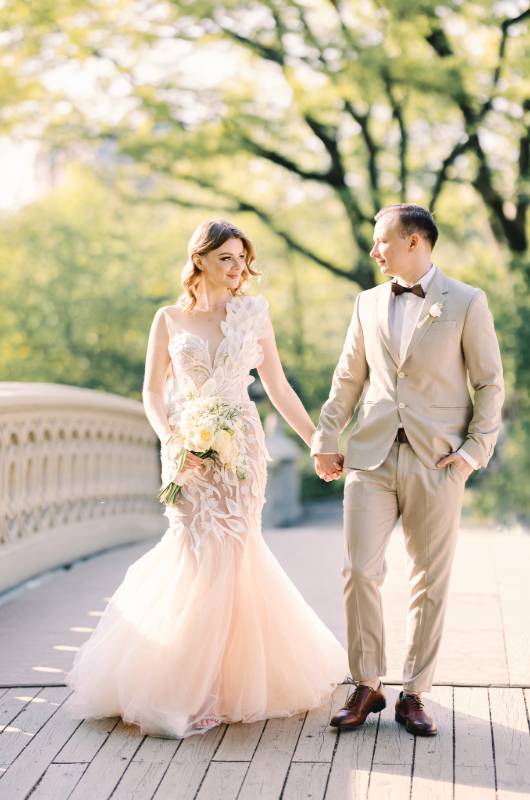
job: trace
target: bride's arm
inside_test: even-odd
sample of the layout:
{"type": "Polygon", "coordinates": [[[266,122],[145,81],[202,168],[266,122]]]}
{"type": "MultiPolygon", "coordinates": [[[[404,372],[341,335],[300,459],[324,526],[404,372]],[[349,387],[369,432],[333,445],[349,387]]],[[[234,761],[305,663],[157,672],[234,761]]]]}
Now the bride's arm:
{"type": "Polygon", "coordinates": [[[170,365],[170,358],[168,350],[169,336],[162,308],[156,314],[152,325],[148,343],[143,391],[142,395],[147,418],[161,441],[171,432],[165,407],[164,396],[164,389],[170,365]]]}
{"type": "MultiPolygon", "coordinates": [[[[142,395],[147,418],[162,443],[168,434],[172,434],[166,411],[164,397],[164,389],[170,365],[170,358],[168,348],[169,338],[163,309],[160,309],[155,316],[151,329],[148,343],[143,391],[142,395]]],[[[188,452],[183,466],[185,470],[204,466],[202,460],[192,453],[188,452]]],[[[164,447],[162,449],[163,463],[165,458],[169,459],[172,465],[176,467],[176,459],[172,459],[164,447]]]]}
{"type": "Polygon", "coordinates": [[[265,389],[272,403],[288,423],[310,447],[311,445],[311,437],[316,428],[305,409],[299,397],[288,383],[282,367],[276,345],[272,324],[268,318],[267,325],[270,334],[267,338],[260,340],[264,355],[264,359],[258,370],[259,375],[265,389]]]}

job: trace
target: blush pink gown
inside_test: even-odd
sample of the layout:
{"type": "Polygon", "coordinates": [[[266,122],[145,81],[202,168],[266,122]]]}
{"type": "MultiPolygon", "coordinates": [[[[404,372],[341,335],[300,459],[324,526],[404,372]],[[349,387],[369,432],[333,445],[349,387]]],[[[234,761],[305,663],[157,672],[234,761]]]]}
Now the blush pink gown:
{"type": "MultiPolygon", "coordinates": [[[[236,298],[228,304],[223,339],[212,362],[206,345],[199,337],[172,326],[169,349],[180,392],[221,396],[242,406],[247,427],[244,446],[248,467],[246,480],[239,480],[234,472],[218,466],[188,480],[176,505],[167,508],[170,527],[158,545],[130,567],[123,582],[111,599],[93,635],[78,652],[67,682],[74,690],[68,705],[76,718],[122,717],[125,722],[138,725],[143,733],[171,737],[185,737],[201,731],[200,720],[208,717],[215,724],[289,716],[322,705],[349,671],[345,650],[304,600],[280,566],[261,537],[261,515],[265,492],[267,456],[263,431],[255,405],[248,399],[249,371],[260,364],[264,354],[258,340],[267,336],[267,302],[261,296],[236,298]]],[[[170,422],[178,429],[179,399],[170,406],[170,422]]]]}

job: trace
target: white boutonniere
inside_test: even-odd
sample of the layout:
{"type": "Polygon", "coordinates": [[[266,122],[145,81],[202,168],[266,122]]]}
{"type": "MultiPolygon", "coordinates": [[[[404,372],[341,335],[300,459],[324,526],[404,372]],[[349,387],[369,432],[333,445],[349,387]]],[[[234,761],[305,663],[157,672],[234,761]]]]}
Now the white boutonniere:
{"type": "Polygon", "coordinates": [[[438,302],[432,305],[427,315],[418,323],[417,328],[421,328],[430,318],[439,318],[442,314],[443,303],[438,302]]]}

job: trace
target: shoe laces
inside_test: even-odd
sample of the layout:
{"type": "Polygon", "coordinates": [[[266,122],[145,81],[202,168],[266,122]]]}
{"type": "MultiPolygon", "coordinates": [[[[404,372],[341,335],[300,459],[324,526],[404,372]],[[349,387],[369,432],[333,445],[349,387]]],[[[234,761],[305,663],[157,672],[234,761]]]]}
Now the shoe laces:
{"type": "Polygon", "coordinates": [[[353,691],[346,701],[346,707],[352,707],[356,701],[358,696],[360,687],[358,683],[350,678],[345,681],[349,685],[355,687],[353,691]]]}
{"type": "Polygon", "coordinates": [[[407,698],[413,709],[418,711],[424,709],[424,705],[420,697],[414,694],[404,694],[404,698],[407,698]]]}
{"type": "MultiPolygon", "coordinates": [[[[350,678],[348,678],[346,683],[355,687],[355,689],[345,703],[348,707],[352,707],[355,703],[358,697],[360,692],[365,686],[358,683],[350,678]]],[[[371,688],[370,686],[366,688],[371,688]]]]}

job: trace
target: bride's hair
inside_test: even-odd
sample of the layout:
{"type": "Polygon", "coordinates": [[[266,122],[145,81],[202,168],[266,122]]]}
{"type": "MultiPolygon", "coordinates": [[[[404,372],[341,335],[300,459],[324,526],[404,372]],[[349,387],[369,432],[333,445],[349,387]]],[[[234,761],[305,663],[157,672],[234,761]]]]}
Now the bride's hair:
{"type": "Polygon", "coordinates": [[[182,272],[181,278],[183,292],[178,299],[178,304],[182,309],[184,313],[189,312],[194,308],[198,301],[197,290],[202,279],[202,271],[194,264],[194,256],[206,254],[221,247],[227,240],[234,238],[242,241],[245,252],[245,267],[242,271],[239,284],[236,290],[230,290],[234,296],[243,293],[250,283],[251,276],[258,277],[262,274],[253,269],[252,265],[256,258],[256,251],[251,241],[243,234],[241,230],[231,223],[220,219],[207,220],[199,224],[188,245],[188,260],[182,272]]]}

